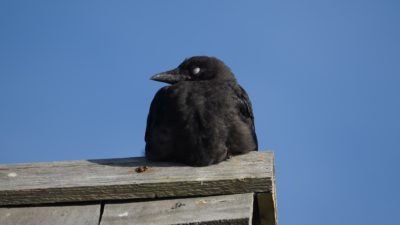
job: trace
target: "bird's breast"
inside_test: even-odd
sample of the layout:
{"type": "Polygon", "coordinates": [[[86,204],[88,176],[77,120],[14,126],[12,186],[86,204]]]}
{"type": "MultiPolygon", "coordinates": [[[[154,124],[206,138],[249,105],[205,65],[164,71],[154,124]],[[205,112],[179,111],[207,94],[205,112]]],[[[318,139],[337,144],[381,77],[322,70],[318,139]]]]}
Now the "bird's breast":
{"type": "Polygon", "coordinates": [[[219,85],[208,82],[186,82],[179,85],[174,86],[170,89],[172,102],[170,106],[173,107],[177,117],[181,120],[182,125],[186,127],[189,126],[193,126],[206,128],[212,126],[223,124],[232,109],[232,94],[227,86],[228,85],[219,85]]]}

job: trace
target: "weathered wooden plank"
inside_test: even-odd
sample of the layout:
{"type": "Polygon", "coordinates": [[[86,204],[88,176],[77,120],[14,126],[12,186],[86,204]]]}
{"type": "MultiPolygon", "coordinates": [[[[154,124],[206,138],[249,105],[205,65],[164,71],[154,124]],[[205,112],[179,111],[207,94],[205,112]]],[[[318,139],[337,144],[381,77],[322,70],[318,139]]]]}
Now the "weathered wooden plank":
{"type": "Polygon", "coordinates": [[[0,224],[3,225],[72,225],[97,225],[99,221],[100,213],[100,205],[99,204],[95,205],[89,205],[67,206],[52,206],[30,207],[2,208],[0,208],[0,224]]]}
{"type": "Polygon", "coordinates": [[[106,204],[104,210],[103,216],[100,225],[128,225],[132,224],[139,225],[146,225],[150,224],[154,225],[199,224],[207,224],[220,225],[227,224],[247,225],[251,224],[253,211],[253,193],[248,194],[242,194],[219,196],[191,198],[183,199],[163,200],[142,202],[115,204],[106,204]]]}
{"type": "Polygon", "coordinates": [[[273,182],[272,191],[267,193],[255,193],[255,203],[256,208],[254,210],[256,211],[254,215],[256,215],[254,221],[253,219],[253,224],[256,225],[277,225],[278,220],[277,215],[277,205],[276,194],[275,177],[273,177],[273,182]]]}
{"type": "Polygon", "coordinates": [[[274,194],[268,193],[256,193],[255,195],[255,199],[257,207],[257,208],[253,210],[258,210],[257,216],[255,219],[255,224],[260,225],[276,225],[277,223],[277,214],[276,199],[274,194]]]}
{"type": "Polygon", "coordinates": [[[273,154],[269,152],[251,152],[251,153],[234,157],[217,165],[205,167],[192,167],[169,163],[156,163],[148,162],[143,158],[134,158],[99,160],[75,161],[30,164],[0,165],[0,205],[13,205],[64,202],[146,198],[200,196],[230,194],[258,192],[271,192],[273,188],[273,154]],[[148,168],[145,172],[138,173],[135,169],[146,164],[148,168]]]}

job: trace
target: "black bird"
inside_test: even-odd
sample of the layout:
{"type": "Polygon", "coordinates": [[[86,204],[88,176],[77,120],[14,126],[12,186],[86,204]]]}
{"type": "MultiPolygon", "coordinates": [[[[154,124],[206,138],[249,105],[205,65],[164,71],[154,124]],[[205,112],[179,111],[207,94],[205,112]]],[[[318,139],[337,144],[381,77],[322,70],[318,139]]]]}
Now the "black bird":
{"type": "Polygon", "coordinates": [[[233,155],[245,153],[258,149],[257,139],[255,131],[254,120],[250,99],[244,89],[237,83],[233,73],[222,61],[214,57],[196,56],[185,60],[175,69],[152,76],[152,80],[163,82],[171,84],[160,89],[156,94],[152,102],[148,116],[145,137],[146,145],[145,150],[146,158],[152,161],[172,161],[184,163],[193,166],[204,166],[221,162],[233,155]]]}

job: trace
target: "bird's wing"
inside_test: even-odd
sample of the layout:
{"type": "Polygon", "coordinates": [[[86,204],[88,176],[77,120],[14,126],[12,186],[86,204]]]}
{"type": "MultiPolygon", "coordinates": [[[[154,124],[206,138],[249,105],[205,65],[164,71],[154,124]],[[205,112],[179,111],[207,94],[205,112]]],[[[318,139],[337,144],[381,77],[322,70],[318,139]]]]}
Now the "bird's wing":
{"type": "Polygon", "coordinates": [[[257,146],[257,138],[255,133],[254,116],[251,102],[249,97],[246,91],[239,85],[238,86],[239,88],[235,90],[238,100],[238,104],[241,115],[247,120],[245,121],[249,121],[249,125],[252,131],[254,140],[255,140],[257,146]]]}
{"type": "Polygon", "coordinates": [[[254,128],[254,118],[251,101],[250,100],[246,91],[239,85],[239,89],[236,93],[239,101],[239,108],[242,115],[246,117],[251,119],[252,125],[254,128]]]}

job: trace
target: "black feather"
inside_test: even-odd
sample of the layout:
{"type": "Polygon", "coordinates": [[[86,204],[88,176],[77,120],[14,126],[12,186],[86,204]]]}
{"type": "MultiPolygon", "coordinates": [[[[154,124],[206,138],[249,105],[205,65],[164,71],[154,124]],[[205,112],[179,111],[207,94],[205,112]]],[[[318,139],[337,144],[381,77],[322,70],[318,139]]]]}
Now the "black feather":
{"type": "Polygon", "coordinates": [[[176,69],[153,76],[152,79],[172,84],[159,90],[152,101],[148,117],[145,137],[146,145],[146,157],[153,161],[173,161],[185,163],[194,166],[203,166],[217,163],[226,159],[231,155],[244,153],[258,149],[257,138],[255,133],[254,118],[250,100],[244,89],[239,85],[230,69],[221,61],[215,58],[202,56],[187,59],[176,69]]]}

